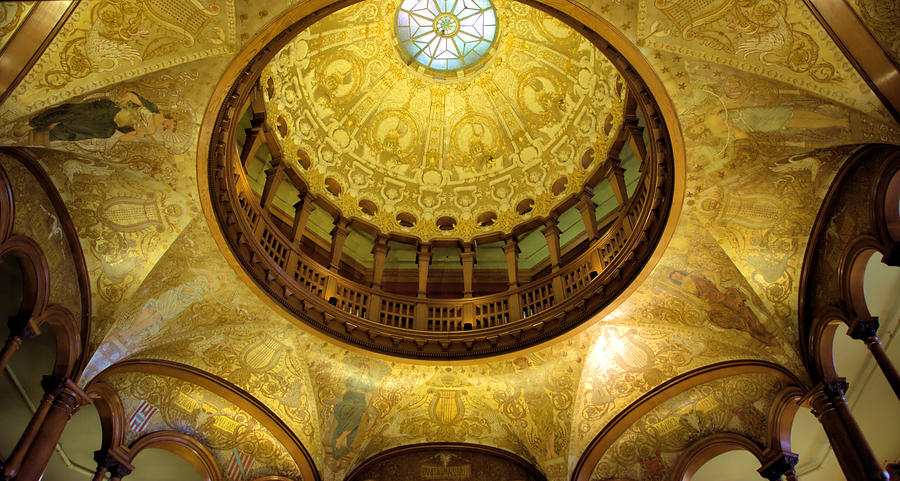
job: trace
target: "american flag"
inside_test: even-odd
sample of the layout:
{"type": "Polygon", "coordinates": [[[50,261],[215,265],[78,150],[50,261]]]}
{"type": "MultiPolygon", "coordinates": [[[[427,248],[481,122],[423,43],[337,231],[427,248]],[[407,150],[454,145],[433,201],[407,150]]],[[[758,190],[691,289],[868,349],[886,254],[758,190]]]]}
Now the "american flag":
{"type": "Polygon", "coordinates": [[[232,456],[226,468],[226,474],[229,480],[234,481],[243,481],[246,477],[254,458],[251,454],[241,454],[235,447],[233,450],[232,456]]]}
{"type": "Polygon", "coordinates": [[[141,400],[136,410],[129,419],[129,426],[132,431],[138,433],[142,431],[146,428],[154,414],[159,410],[144,400],[141,400]]]}

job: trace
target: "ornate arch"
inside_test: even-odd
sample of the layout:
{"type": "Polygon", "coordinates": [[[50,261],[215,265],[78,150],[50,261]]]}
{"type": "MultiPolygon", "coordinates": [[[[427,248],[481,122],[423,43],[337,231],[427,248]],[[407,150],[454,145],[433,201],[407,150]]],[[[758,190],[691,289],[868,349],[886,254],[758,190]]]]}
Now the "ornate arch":
{"type": "Polygon", "coordinates": [[[187,461],[203,476],[205,481],[219,481],[223,479],[221,470],[211,452],[202,444],[194,438],[184,434],[172,431],[157,431],[142,436],[131,444],[128,449],[128,459],[129,463],[145,449],[153,448],[167,450],[187,461]]]}
{"type": "MultiPolygon", "coordinates": [[[[55,334],[76,335],[69,338],[67,352],[59,351],[58,357],[70,358],[71,366],[67,371],[68,375],[75,377],[81,372],[87,361],[87,348],[89,339],[92,308],[90,280],[79,237],[63,200],[49,176],[37,160],[28,152],[22,149],[10,147],[0,147],[0,152],[21,163],[32,175],[39,184],[52,205],[73,261],[80,295],[81,318],[76,320],[69,311],[74,330],[67,327],[55,334]]],[[[40,318],[45,317],[53,321],[51,325],[58,325],[60,320],[59,314],[44,317],[44,312],[48,307],[51,277],[46,259],[38,244],[25,236],[12,234],[15,210],[12,187],[5,171],[0,167],[0,256],[8,249],[27,264],[26,280],[33,282],[26,291],[35,289],[34,306],[30,312],[30,317],[40,318]]],[[[59,282],[72,282],[71,278],[59,282]]],[[[57,339],[58,347],[61,341],[57,339]]]]}
{"type": "Polygon", "coordinates": [[[695,472],[706,463],[718,455],[731,451],[742,450],[749,452],[763,464],[764,460],[763,450],[753,441],[745,436],[734,433],[717,433],[702,438],[694,442],[679,458],[669,478],[670,481],[689,481],[695,472]]]}
{"type": "Polygon", "coordinates": [[[897,208],[888,204],[900,202],[900,147],[877,144],[862,146],[848,158],[832,183],[815,220],[805,254],[800,282],[799,321],[801,348],[806,366],[814,383],[835,376],[831,345],[837,326],[841,323],[847,324],[852,332],[857,325],[876,321],[869,312],[864,299],[863,278],[867,261],[877,252],[884,255],[883,262],[889,265],[900,265],[900,215],[897,208]]]}
{"type": "Polygon", "coordinates": [[[49,270],[46,259],[40,246],[32,239],[23,235],[13,234],[5,239],[0,239],[0,256],[10,254],[18,260],[24,277],[23,298],[18,315],[19,321],[22,325],[41,315],[47,309],[50,293],[50,281],[49,270]]]}
{"type": "MultiPolygon", "coordinates": [[[[634,423],[662,403],[689,389],[717,379],[742,374],[753,374],[764,373],[773,374],[783,378],[799,391],[802,384],[796,376],[784,367],[767,361],[753,360],[737,360],[716,363],[696,369],[670,379],[643,395],[617,414],[613,419],[606,424],[591,442],[574,467],[571,477],[572,481],[589,481],[591,476],[606,450],[634,423]]],[[[770,419],[770,430],[772,424],[770,419]]]]}
{"type": "Polygon", "coordinates": [[[345,481],[360,481],[364,479],[362,476],[373,467],[397,457],[425,453],[436,453],[446,451],[453,451],[487,456],[512,465],[521,469],[535,481],[546,481],[544,474],[533,465],[524,459],[514,454],[499,448],[469,443],[443,442],[435,442],[433,443],[423,443],[396,447],[389,449],[370,457],[364,461],[345,477],[345,481]]]}
{"type": "MultiPolygon", "coordinates": [[[[280,442],[292,457],[304,480],[320,481],[320,477],[310,454],[293,431],[273,412],[259,400],[239,387],[222,378],[189,365],[171,361],[147,359],[135,359],[124,361],[111,365],[92,379],[86,388],[86,392],[96,392],[100,395],[100,390],[95,391],[95,386],[106,385],[102,381],[111,375],[132,372],[139,372],[170,377],[197,385],[226,400],[250,414],[280,442]]],[[[101,419],[114,425],[104,429],[104,445],[109,445],[115,448],[114,439],[105,440],[106,434],[123,436],[125,431],[124,410],[121,406],[121,401],[114,401],[104,404],[101,419]]],[[[113,390],[107,384],[106,393],[113,390]]]]}

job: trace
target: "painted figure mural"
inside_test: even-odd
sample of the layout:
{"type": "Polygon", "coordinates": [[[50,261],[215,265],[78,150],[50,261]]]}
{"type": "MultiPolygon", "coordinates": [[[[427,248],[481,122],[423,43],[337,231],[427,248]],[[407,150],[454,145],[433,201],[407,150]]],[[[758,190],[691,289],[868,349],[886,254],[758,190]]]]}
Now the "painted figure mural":
{"type": "Polygon", "coordinates": [[[363,361],[357,364],[358,372],[345,378],[344,383],[346,390],[340,400],[334,405],[333,412],[334,427],[331,434],[330,443],[333,459],[339,459],[353,451],[353,442],[359,434],[367,429],[368,421],[373,415],[368,412],[370,395],[373,393],[384,377],[390,373],[390,367],[376,359],[367,362],[363,361]]]}
{"type": "Polygon", "coordinates": [[[774,345],[777,341],[775,337],[762,323],[757,315],[746,303],[745,298],[739,290],[732,287],[722,288],[700,274],[692,274],[679,270],[674,270],[669,275],[669,279],[689,301],[695,304],[708,314],[709,321],[719,327],[726,329],[735,329],[744,331],[765,345],[774,345]]]}
{"type": "Polygon", "coordinates": [[[49,133],[49,141],[77,141],[81,140],[111,138],[119,132],[118,141],[128,141],[146,137],[161,131],[176,132],[178,122],[172,114],[161,112],[157,105],[133,91],[129,91],[115,101],[107,98],[78,103],[65,103],[49,109],[33,117],[27,125],[17,128],[14,133],[18,136],[23,136],[32,131],[38,137],[44,132],[49,133]]]}

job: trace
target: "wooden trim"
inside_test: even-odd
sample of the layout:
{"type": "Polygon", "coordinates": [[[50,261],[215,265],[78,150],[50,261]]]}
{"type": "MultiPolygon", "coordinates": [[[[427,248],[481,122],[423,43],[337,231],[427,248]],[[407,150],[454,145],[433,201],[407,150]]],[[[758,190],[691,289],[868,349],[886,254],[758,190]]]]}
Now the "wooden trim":
{"type": "Polygon", "coordinates": [[[62,378],[74,378],[78,359],[81,354],[82,343],[78,330],[78,325],[71,311],[63,306],[57,305],[51,305],[35,319],[35,326],[40,327],[47,324],[53,332],[56,343],[56,356],[53,370],[51,375],[62,378]]]}
{"type": "Polygon", "coordinates": [[[778,395],[769,410],[767,432],[769,437],[767,441],[767,450],[771,452],[774,451],[787,452],[791,451],[791,432],[793,425],[794,418],[800,407],[800,401],[805,393],[797,386],[786,386],[778,395]]]}
{"type": "Polygon", "coordinates": [[[886,53],[846,0],[803,0],[833,40],[898,123],[900,123],[900,69],[886,53]]]}
{"type": "Polygon", "coordinates": [[[100,418],[102,433],[101,450],[109,451],[115,448],[121,448],[124,444],[125,434],[127,425],[124,408],[120,398],[114,389],[104,382],[92,382],[85,387],[85,393],[91,398],[100,418]]]}
{"type": "Polygon", "coordinates": [[[119,362],[108,367],[91,380],[87,389],[111,375],[129,372],[140,372],[176,378],[199,386],[229,401],[252,416],[280,442],[293,458],[304,480],[317,481],[321,479],[312,457],[294,432],[267,406],[252,395],[230,382],[220,377],[189,365],[171,361],[147,359],[134,359],[119,362]]]}
{"type": "Polygon", "coordinates": [[[511,463],[521,468],[531,475],[535,480],[546,481],[546,477],[533,465],[519,456],[499,448],[469,443],[445,442],[432,442],[401,446],[389,449],[370,457],[357,466],[352,472],[345,477],[345,481],[363,481],[360,477],[368,469],[387,460],[397,456],[421,452],[448,450],[455,450],[481,454],[498,458],[511,463]]]}
{"type": "Polygon", "coordinates": [[[735,433],[716,433],[706,436],[692,443],[679,457],[669,476],[668,481],[690,481],[695,472],[710,460],[719,455],[730,451],[743,450],[749,452],[763,464],[764,460],[763,451],[757,443],[743,435],[735,433]]]}
{"type": "Polygon", "coordinates": [[[590,443],[577,462],[571,476],[571,481],[589,481],[592,473],[606,451],[631,425],[660,404],[689,389],[714,380],[735,375],[755,373],[764,373],[775,374],[784,378],[794,385],[799,386],[803,385],[799,378],[782,366],[767,361],[755,360],[736,360],[716,363],[698,368],[670,379],[641,396],[620,412],[606,424],[590,443]]]}
{"type": "Polygon", "coordinates": [[[52,1],[36,2],[24,20],[0,52],[0,106],[7,99],[41,56],[79,4],[81,0],[58,0],[52,1]]]}
{"type": "Polygon", "coordinates": [[[14,255],[19,261],[24,276],[23,297],[17,322],[23,324],[38,316],[46,310],[49,302],[50,288],[49,268],[41,247],[29,237],[17,234],[13,234],[0,244],[0,256],[8,253],[14,255]]]}
{"type": "Polygon", "coordinates": [[[221,469],[209,449],[193,437],[174,431],[164,430],[166,431],[158,431],[144,435],[132,443],[127,450],[129,463],[133,463],[134,458],[144,450],[152,448],[166,450],[175,454],[188,462],[204,477],[204,481],[223,481],[221,469]]]}
{"type": "Polygon", "coordinates": [[[92,314],[91,282],[79,236],[64,201],[52,180],[37,159],[28,152],[18,148],[0,147],[0,151],[16,159],[30,171],[41,186],[53,206],[56,215],[69,248],[76,272],[81,302],[81,316],[79,320],[81,345],[78,360],[73,372],[73,376],[82,372],[89,359],[88,347],[91,330],[92,314]]]}
{"type": "Polygon", "coordinates": [[[12,189],[12,185],[7,173],[0,164],[0,243],[6,240],[11,234],[14,226],[15,212],[14,199],[12,189]]]}

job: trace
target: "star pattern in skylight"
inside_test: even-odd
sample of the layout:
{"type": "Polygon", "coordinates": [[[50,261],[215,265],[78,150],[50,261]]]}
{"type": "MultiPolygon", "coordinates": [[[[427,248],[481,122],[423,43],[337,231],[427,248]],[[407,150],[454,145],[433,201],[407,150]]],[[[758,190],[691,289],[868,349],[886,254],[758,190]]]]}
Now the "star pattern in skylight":
{"type": "Polygon", "coordinates": [[[404,0],[398,9],[395,28],[401,50],[409,63],[415,62],[436,73],[451,72],[473,66],[483,59],[494,42],[497,32],[497,17],[495,9],[490,0],[404,0]]]}

